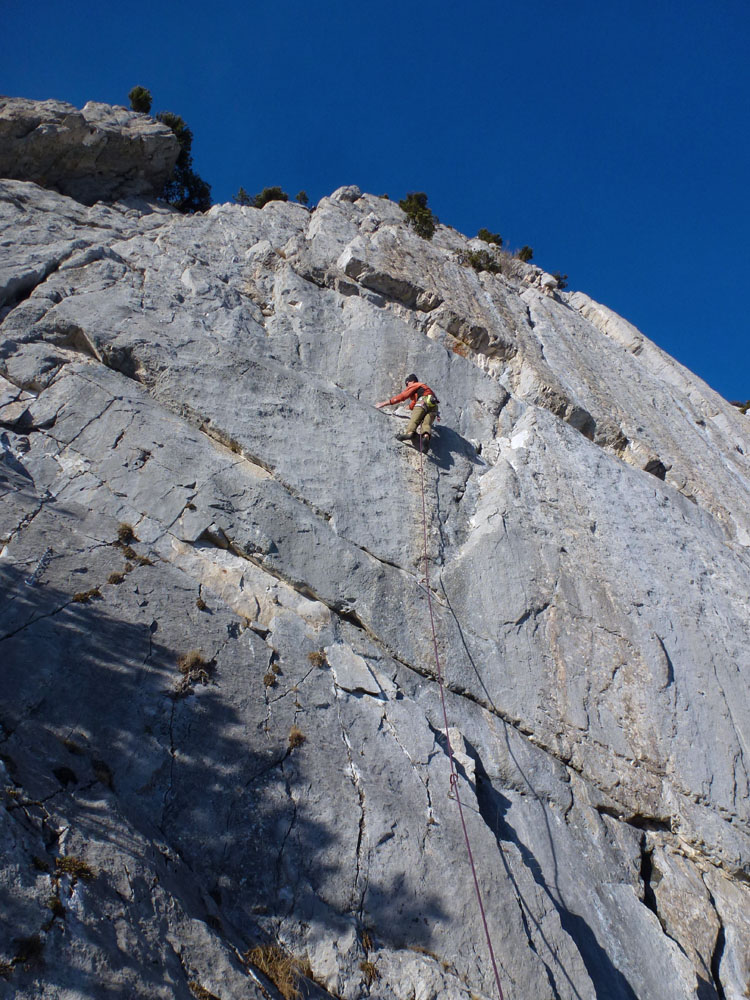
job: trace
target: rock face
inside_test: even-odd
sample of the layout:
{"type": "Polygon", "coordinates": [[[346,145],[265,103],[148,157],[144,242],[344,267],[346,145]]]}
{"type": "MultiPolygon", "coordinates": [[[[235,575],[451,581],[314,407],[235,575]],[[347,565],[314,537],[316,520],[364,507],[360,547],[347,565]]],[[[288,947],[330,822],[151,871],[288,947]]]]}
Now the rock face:
{"type": "Polygon", "coordinates": [[[1,997],[279,997],[271,944],[298,958],[304,996],[455,1000],[496,996],[449,773],[426,597],[419,454],[394,440],[400,416],[374,409],[414,370],[440,394],[442,417],[425,470],[429,580],[461,795],[505,996],[547,1000],[740,1000],[750,983],[748,749],[750,437],[746,418],[613,313],[579,293],[560,292],[539,269],[497,255],[500,273],[477,272],[463,263],[474,242],[441,225],[430,243],[413,234],[396,204],[344,187],[311,211],[276,201],[261,209],[224,205],[192,218],[154,207],[86,206],[30,183],[0,182],[0,315],[1,653],[0,752],[3,767],[1,997]]]}
{"type": "Polygon", "coordinates": [[[32,181],[44,187],[53,189],[89,205],[99,200],[110,201],[131,197],[146,197],[158,194],[171,174],[179,152],[179,146],[171,129],[143,114],[95,102],[88,102],[81,111],[68,103],[50,100],[41,102],[0,96],[0,177],[32,181]]]}

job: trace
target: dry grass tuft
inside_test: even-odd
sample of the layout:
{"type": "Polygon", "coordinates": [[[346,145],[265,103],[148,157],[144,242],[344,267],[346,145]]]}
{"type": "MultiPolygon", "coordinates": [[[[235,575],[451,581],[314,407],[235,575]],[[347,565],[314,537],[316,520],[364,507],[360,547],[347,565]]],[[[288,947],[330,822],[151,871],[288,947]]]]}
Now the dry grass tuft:
{"type": "Polygon", "coordinates": [[[111,769],[107,763],[99,758],[92,760],[92,770],[97,781],[109,788],[113,790],[113,774],[111,769]]]}
{"type": "Polygon", "coordinates": [[[277,684],[276,673],[269,671],[264,675],[263,680],[264,686],[267,688],[273,687],[277,684]]]}
{"type": "Polygon", "coordinates": [[[316,650],[318,651],[313,651],[308,654],[308,661],[314,666],[321,668],[327,666],[327,659],[323,650],[316,650]]]}
{"type": "Polygon", "coordinates": [[[274,984],[286,1000],[298,1000],[302,995],[298,987],[298,983],[307,965],[275,944],[270,944],[256,947],[245,954],[245,960],[263,972],[274,984]]]}
{"type": "Polygon", "coordinates": [[[73,602],[80,603],[86,603],[95,598],[101,598],[101,594],[98,587],[94,587],[87,591],[77,593],[72,597],[73,602]]]}
{"type": "Polygon", "coordinates": [[[125,574],[121,572],[114,572],[110,574],[107,583],[114,585],[118,585],[122,583],[125,578],[125,574]]]}
{"type": "Polygon", "coordinates": [[[126,545],[134,541],[137,541],[133,528],[129,523],[123,522],[119,524],[117,531],[117,538],[119,543],[126,545]]]}
{"type": "Polygon", "coordinates": [[[190,981],[188,984],[189,989],[198,1000],[219,1000],[221,999],[208,990],[199,983],[195,981],[190,981]]]}
{"type": "Polygon", "coordinates": [[[290,750],[298,748],[302,746],[306,740],[304,733],[295,725],[293,725],[290,730],[289,735],[289,748],[290,750]]]}
{"type": "Polygon", "coordinates": [[[427,956],[437,962],[441,961],[438,955],[434,952],[421,945],[409,945],[408,949],[413,952],[427,956]]]}
{"type": "Polygon", "coordinates": [[[183,675],[187,676],[198,670],[205,670],[208,664],[200,650],[195,649],[179,656],[177,662],[178,668],[183,675]]]}
{"type": "Polygon", "coordinates": [[[95,879],[98,876],[94,869],[81,859],[74,856],[60,856],[56,861],[56,869],[59,874],[67,874],[76,879],[81,879],[88,881],[95,879]]]}
{"type": "Polygon", "coordinates": [[[364,975],[365,985],[369,988],[376,979],[379,978],[379,973],[374,963],[369,960],[363,960],[359,966],[364,975]]]}
{"type": "Polygon", "coordinates": [[[200,650],[194,649],[178,657],[177,664],[179,671],[183,676],[175,690],[175,697],[181,697],[187,694],[195,683],[208,684],[214,661],[207,661],[200,650]]]}

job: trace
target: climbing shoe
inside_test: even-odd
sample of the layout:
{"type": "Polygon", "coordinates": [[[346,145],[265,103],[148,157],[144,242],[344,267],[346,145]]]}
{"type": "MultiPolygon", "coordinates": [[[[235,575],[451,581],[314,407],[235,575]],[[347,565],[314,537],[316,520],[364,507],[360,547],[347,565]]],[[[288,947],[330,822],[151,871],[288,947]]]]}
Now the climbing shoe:
{"type": "Polygon", "coordinates": [[[430,434],[423,434],[421,437],[421,451],[425,454],[429,451],[430,443],[430,434]]]}
{"type": "Polygon", "coordinates": [[[397,440],[402,441],[408,440],[414,436],[410,433],[402,432],[398,432],[395,436],[397,440]]]}

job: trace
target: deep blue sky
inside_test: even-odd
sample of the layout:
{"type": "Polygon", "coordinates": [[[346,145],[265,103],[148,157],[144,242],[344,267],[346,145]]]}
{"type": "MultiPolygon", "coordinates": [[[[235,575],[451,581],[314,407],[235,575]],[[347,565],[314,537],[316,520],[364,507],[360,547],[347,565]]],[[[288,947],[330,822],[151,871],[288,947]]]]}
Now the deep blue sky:
{"type": "Polygon", "coordinates": [[[569,285],[616,310],[730,400],[750,398],[747,298],[750,268],[750,5],[746,0],[571,0],[567,3],[470,0],[463,2],[301,0],[122,3],[0,0],[0,94],[59,99],[81,106],[89,99],[126,105],[130,87],[140,83],[152,91],[155,109],[180,113],[194,132],[194,167],[211,184],[214,201],[228,201],[241,185],[251,193],[277,183],[293,196],[304,188],[313,203],[345,182],[397,199],[409,190],[424,190],[441,220],[472,236],[481,225],[499,233],[515,248],[530,244],[541,267],[569,274],[569,285]]]}

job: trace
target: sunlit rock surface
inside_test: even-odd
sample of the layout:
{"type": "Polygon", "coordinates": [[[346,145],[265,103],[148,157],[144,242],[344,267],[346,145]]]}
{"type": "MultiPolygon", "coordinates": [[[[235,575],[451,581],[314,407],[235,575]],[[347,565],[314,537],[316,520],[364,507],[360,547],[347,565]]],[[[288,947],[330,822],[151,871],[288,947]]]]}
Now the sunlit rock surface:
{"type": "Polygon", "coordinates": [[[274,201],[261,210],[227,205],[187,218],[159,205],[85,205],[26,181],[0,182],[0,485],[2,827],[0,995],[11,997],[278,997],[251,949],[275,943],[299,959],[305,996],[459,1000],[496,995],[449,772],[426,597],[418,452],[394,440],[401,416],[374,409],[415,370],[440,396],[442,417],[425,469],[429,579],[462,799],[505,996],[548,999],[744,997],[750,978],[750,835],[747,774],[750,556],[748,420],[619,317],[582,294],[562,291],[538,269],[498,255],[501,273],[478,273],[464,263],[474,242],[441,225],[430,243],[413,234],[397,204],[344,187],[314,209],[274,201]]]}

